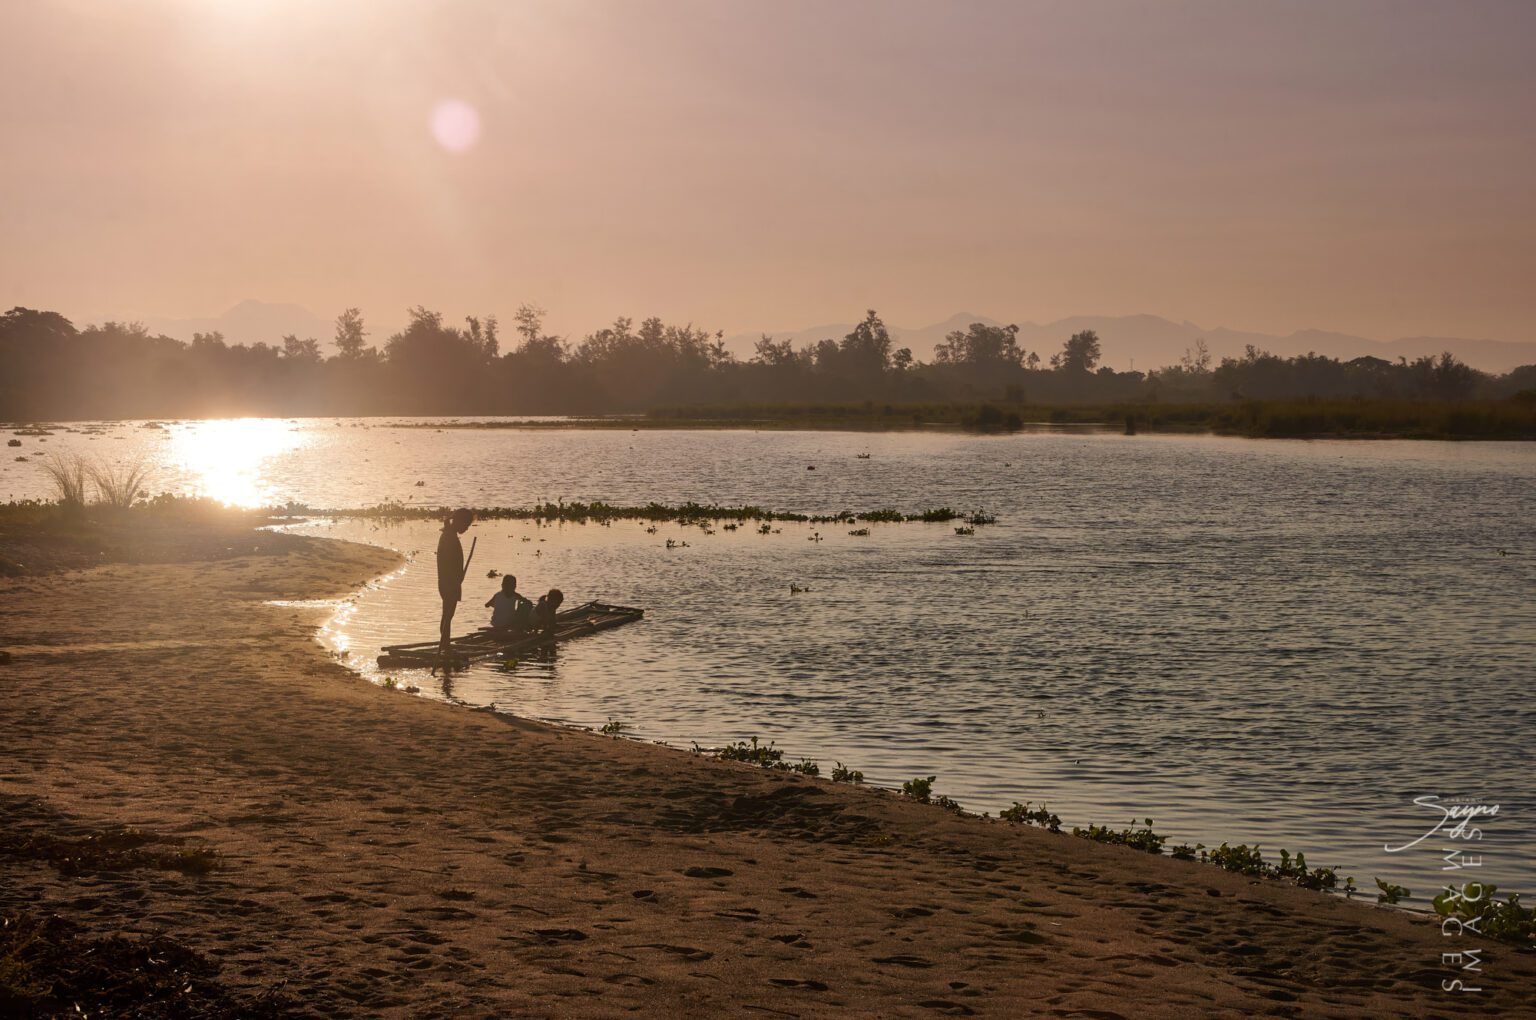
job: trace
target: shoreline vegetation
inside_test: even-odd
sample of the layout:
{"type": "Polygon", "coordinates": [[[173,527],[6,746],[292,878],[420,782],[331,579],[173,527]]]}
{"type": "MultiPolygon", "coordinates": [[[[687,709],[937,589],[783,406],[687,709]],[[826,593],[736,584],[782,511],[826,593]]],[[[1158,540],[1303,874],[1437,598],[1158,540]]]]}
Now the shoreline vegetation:
{"type": "Polygon", "coordinates": [[[427,429],[628,429],[632,430],[703,429],[898,431],[929,430],[999,434],[1046,429],[1085,429],[1123,433],[1211,434],[1248,438],[1315,439],[1536,440],[1536,397],[1501,400],[1440,402],[1356,399],[1173,404],[1130,403],[1126,404],[1042,406],[1001,402],[972,404],[802,404],[682,406],[653,409],[648,414],[547,419],[392,422],[393,427],[427,429]]]}
{"type": "MultiPolygon", "coordinates": [[[[0,584],[11,610],[0,621],[10,771],[0,778],[0,996],[31,1010],[107,1009],[143,1015],[327,1016],[615,1010],[820,1012],[842,1008],[1021,1013],[1046,994],[1064,1010],[1107,1010],[1131,997],[1179,1012],[1259,1013],[1279,1000],[1302,1012],[1376,1016],[1513,1007],[1536,976],[1532,955],[1495,948],[1483,958],[1491,992],[1474,1002],[1439,997],[1441,932],[1430,919],[1316,894],[1335,875],[1284,853],[1275,865],[1247,846],[1222,846],[1191,866],[1204,847],[1165,848],[1149,821],[1065,832],[1047,808],[1018,803],[993,821],[971,815],[919,775],[898,791],[861,790],[860,773],[840,762],[825,782],[814,762],[785,763],[775,746],[746,741],[694,754],[624,738],[624,722],[586,733],[399,695],[339,667],[312,640],[321,612],[265,602],[336,596],[397,565],[398,556],[376,547],[253,529],[263,516],[185,499],[120,506],[29,504],[0,515],[0,553],[14,563],[17,542],[61,547],[0,584]]],[[[1508,940],[1530,947],[1532,914],[1515,902],[1494,912],[1508,940]]],[[[1445,901],[1441,917],[1484,916],[1475,905],[1445,901]]]]}
{"type": "MultiPolygon", "coordinates": [[[[1156,855],[1167,854],[1171,858],[1351,899],[1369,894],[1352,876],[1342,876],[1338,867],[1310,867],[1304,853],[1278,849],[1278,861],[1265,858],[1260,845],[1222,843],[1214,848],[1203,843],[1175,845],[1164,850],[1169,838],[1154,831],[1152,818],[1131,819],[1128,827],[1120,829],[1093,823],[1068,829],[1070,836],[1156,855]]],[[[1499,898],[1495,884],[1480,884],[1481,893],[1468,900],[1447,890],[1427,899],[1426,905],[1403,908],[1463,922],[1475,922],[1483,936],[1527,949],[1536,949],[1536,909],[1523,906],[1519,892],[1499,898]]],[[[694,743],[690,752],[724,761],[744,762],[765,769],[814,777],[821,776],[820,761],[803,757],[790,763],[773,741],[763,744],[756,738],[709,749],[694,743]]],[[[944,809],[960,817],[990,821],[990,812],[973,813],[948,796],[934,793],[936,774],[904,781],[899,789],[867,787],[944,809]]],[[[1052,833],[1063,834],[1062,819],[1044,804],[1015,803],[999,812],[996,820],[1014,826],[1035,826],[1052,833]]],[[[1415,898],[1411,890],[1373,876],[1375,904],[1394,907],[1415,898]]],[[[828,779],[831,783],[864,784],[864,774],[837,761],[828,779]]],[[[616,739],[630,739],[630,724],[611,720],[598,731],[616,739]]]]}
{"type": "MultiPolygon", "coordinates": [[[[764,335],[746,360],[726,348],[721,334],[693,326],[623,317],[578,339],[545,333],[543,310],[525,303],[513,317],[515,342],[504,352],[497,318],[468,316],[462,326],[450,325],[439,312],[416,306],[406,327],[373,347],[360,309],[348,309],[335,319],[334,356],[324,356],[319,339],[288,336],[248,345],[230,344],[218,333],[197,333],[189,344],[115,321],[81,328],[57,313],[17,307],[0,316],[0,418],[22,421],[314,416],[325,417],[571,415],[598,425],[616,415],[637,415],[628,427],[958,428],[1001,432],[1031,424],[1090,424],[1132,431],[1205,431],[1257,437],[1536,439],[1536,364],[1494,374],[1473,369],[1449,353],[1396,362],[1369,356],[1343,361],[1315,353],[1283,358],[1249,346],[1242,356],[1216,359],[1199,339],[1174,366],[1122,372],[1101,363],[1115,339],[1087,330],[1063,338],[1057,352],[1025,350],[1016,327],[975,323],[946,335],[926,363],[897,344],[873,309],[847,334],[799,347],[764,335]]],[[[524,427],[561,427],[549,422],[525,422],[524,427]]]]}
{"type": "MultiPolygon", "coordinates": [[[[961,520],[971,527],[996,523],[996,517],[981,509],[961,513],[949,507],[930,508],[911,514],[888,508],[858,512],[845,510],[824,514],[810,514],[766,509],[758,506],[729,506],[691,502],[675,505],[652,503],[641,506],[612,505],[601,501],[583,502],[559,500],[524,508],[502,507],[469,507],[478,519],[602,524],[617,520],[634,520],[692,525],[725,521],[727,529],[748,522],[767,524],[773,522],[825,524],[878,523],[945,523],[961,520]]],[[[371,507],[322,509],[295,502],[266,509],[273,516],[347,517],[395,521],[440,519],[448,508],[387,501],[371,507]]]]}

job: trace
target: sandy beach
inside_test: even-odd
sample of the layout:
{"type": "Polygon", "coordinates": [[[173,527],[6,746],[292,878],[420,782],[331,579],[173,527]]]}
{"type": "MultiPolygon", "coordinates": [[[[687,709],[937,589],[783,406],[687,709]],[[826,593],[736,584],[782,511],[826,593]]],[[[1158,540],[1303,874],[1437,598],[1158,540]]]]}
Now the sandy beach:
{"type": "Polygon", "coordinates": [[[0,709],[0,806],[8,836],[0,856],[0,913],[70,922],[84,939],[164,937],[220,968],[203,982],[229,1015],[456,1017],[649,1015],[1114,1017],[1199,1016],[1358,1017],[1535,1015],[1536,957],[1496,947],[1485,955],[1479,995],[1442,993],[1444,940],[1432,920],[1061,834],[955,815],[892,795],[441,704],[373,686],[332,661],[313,638],[323,610],[267,604],[342,595],[396,564],[394,554],[370,547],[233,528],[186,541],[108,554],[98,566],[6,546],[11,562],[48,568],[0,579],[0,709]],[[212,871],[144,864],[66,867],[39,850],[120,826],[177,841],[149,846],[214,852],[212,871]]]}

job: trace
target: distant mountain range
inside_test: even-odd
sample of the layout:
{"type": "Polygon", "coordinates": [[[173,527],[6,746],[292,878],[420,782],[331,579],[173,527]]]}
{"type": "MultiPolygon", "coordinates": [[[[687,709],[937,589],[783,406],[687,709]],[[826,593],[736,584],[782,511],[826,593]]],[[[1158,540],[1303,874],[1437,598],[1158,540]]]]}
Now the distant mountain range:
{"type": "MultiPolygon", "coordinates": [[[[220,332],[230,344],[249,344],[260,342],[279,346],[284,335],[293,334],[301,339],[316,338],[327,348],[331,348],[334,331],[334,320],[326,320],[300,305],[244,300],[215,318],[178,318],[156,317],[133,320],[141,322],[151,334],[161,334],[184,341],[190,341],[194,333],[220,332]]],[[[77,326],[102,321],[100,317],[75,322],[77,326]]]]}
{"type": "MultiPolygon", "coordinates": [[[[1176,364],[1197,339],[1204,338],[1214,358],[1241,355],[1248,344],[1281,356],[1316,353],[1347,360],[1367,354],[1392,361],[1449,351],[1471,366],[1490,372],[1505,372],[1517,366],[1536,363],[1536,342],[1420,336],[1384,341],[1320,330],[1300,330],[1284,336],[1223,328],[1209,328],[1150,315],[1076,316],[1045,323],[1020,322],[1020,345],[1047,360],[1072,333],[1092,329],[1100,335],[1105,363],[1119,369],[1146,369],[1176,364]]],[[[284,334],[318,338],[330,350],[335,325],[300,305],[246,300],[213,318],[154,318],[141,320],[150,331],[189,341],[195,332],[219,331],[230,343],[279,342],[284,334]]],[[[985,316],[962,313],[922,328],[889,327],[897,347],[910,347],[918,360],[931,360],[935,345],[948,333],[977,322],[998,326],[1002,321],[985,316]]],[[[789,338],[798,346],[848,334],[855,324],[843,323],[772,334],[776,339],[789,338]]],[[[759,332],[728,336],[727,347],[740,358],[751,358],[759,332]]],[[[370,342],[380,343],[389,331],[371,330],[370,342]]],[[[78,324],[102,319],[83,319],[78,324]]]]}
{"type": "MultiPolygon", "coordinates": [[[[1320,330],[1300,330],[1284,336],[1223,328],[1205,328],[1187,321],[1178,323],[1153,315],[1075,316],[1046,323],[1018,322],[1020,346],[1048,360],[1073,333],[1091,329],[1099,334],[1105,363],[1118,369],[1147,369],[1177,364],[1198,338],[1204,338],[1214,359],[1241,356],[1247,344],[1284,357],[1312,352],[1345,360],[1367,355],[1394,361],[1400,356],[1410,359],[1450,351],[1467,364],[1485,371],[1502,373],[1519,366],[1536,363],[1536,341],[1510,341],[1440,337],[1410,337],[1384,341],[1320,330]]],[[[980,322],[989,325],[1005,324],[997,319],[964,313],[916,330],[888,325],[896,347],[909,347],[918,360],[931,360],[934,346],[950,332],[980,322]]],[[[826,338],[840,338],[854,329],[852,322],[772,334],[777,339],[790,338],[797,347],[826,338]]],[[[750,357],[760,333],[728,336],[727,346],[740,357],[750,357]]]]}

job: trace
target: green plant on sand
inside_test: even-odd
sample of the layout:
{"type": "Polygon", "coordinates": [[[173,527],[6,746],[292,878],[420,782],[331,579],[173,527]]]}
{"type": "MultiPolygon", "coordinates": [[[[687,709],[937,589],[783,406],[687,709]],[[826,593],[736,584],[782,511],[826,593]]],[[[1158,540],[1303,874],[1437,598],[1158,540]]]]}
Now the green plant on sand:
{"type": "Polygon", "coordinates": [[[1140,828],[1136,820],[1132,819],[1128,828],[1119,830],[1092,824],[1085,828],[1073,827],[1073,835],[1103,843],[1127,846],[1147,853],[1160,854],[1167,838],[1154,832],[1151,827],[1153,823],[1151,818],[1143,819],[1140,828]]]}
{"type": "Polygon", "coordinates": [[[860,783],[864,782],[864,774],[860,771],[848,768],[838,761],[831,773],[830,777],[833,782],[860,783]]]}
{"type": "MultiPolygon", "coordinates": [[[[793,772],[816,777],[820,772],[817,762],[803,758],[797,763],[783,762],[783,751],[775,747],[773,741],[762,745],[754,735],[749,741],[738,741],[713,752],[713,756],[721,760],[742,762],[773,770],[793,772]]],[[[704,749],[694,743],[694,753],[704,753],[704,749]]]]}
{"type": "Polygon", "coordinates": [[[1061,824],[1059,816],[1047,810],[1044,804],[1037,808],[1032,808],[1028,802],[1021,804],[1015,801],[1012,806],[999,812],[999,816],[1002,820],[1013,824],[1036,825],[1043,827],[1053,832],[1059,832],[1061,824]]]}
{"type": "Polygon", "coordinates": [[[1490,883],[1468,882],[1459,887],[1448,886],[1432,900],[1435,912],[1448,924],[1453,920],[1460,923],[1462,928],[1493,938],[1530,948],[1536,945],[1536,910],[1521,906],[1519,894],[1512,894],[1505,900],[1496,899],[1497,886],[1490,883]]]}

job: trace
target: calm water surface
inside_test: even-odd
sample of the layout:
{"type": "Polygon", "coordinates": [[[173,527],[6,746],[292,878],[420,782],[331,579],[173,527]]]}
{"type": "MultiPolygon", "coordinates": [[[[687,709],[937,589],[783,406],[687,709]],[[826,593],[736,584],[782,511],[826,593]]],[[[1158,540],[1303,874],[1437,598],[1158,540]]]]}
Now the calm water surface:
{"type": "MultiPolygon", "coordinates": [[[[1436,839],[1401,855],[1382,852],[1432,826],[1435,815],[1410,803],[1419,794],[1481,798],[1502,808],[1483,828],[1484,875],[1507,889],[1536,891],[1536,801],[1530,781],[1536,732],[1536,446],[1517,444],[1258,442],[1217,438],[1032,433],[999,438],[916,433],[431,430],[367,422],[257,420],[167,425],[111,424],[24,440],[23,456],[64,448],[121,458],[143,451],[156,465],[156,487],[254,505],[294,500],[318,507],[363,506],[389,497],[431,504],[526,505],[543,499],[747,503],[798,511],[985,507],[1000,523],[961,537],[951,525],[872,525],[866,538],[843,526],[779,524],[772,534],[626,522],[604,527],[482,521],[458,629],[482,622],[492,568],[519,575],[524,592],[563,587],[571,604],[595,597],[647,608],[645,622],[563,646],[553,659],[441,678],[399,673],[425,695],[586,726],[619,719],[641,738],[707,746],[755,735],[799,755],[851,764],[882,785],[933,773],[937,789],[976,811],[1042,799],[1070,825],[1151,817],[1175,841],[1242,841],[1306,851],[1313,864],[1341,865],[1367,887],[1378,874],[1428,894],[1443,882],[1436,839]]],[[[303,528],[418,553],[407,567],[343,606],[323,638],[376,680],[378,645],[434,636],[436,524],[382,525],[315,521],[303,528]]],[[[0,493],[19,499],[46,491],[33,462],[0,464],[0,493]]]]}

